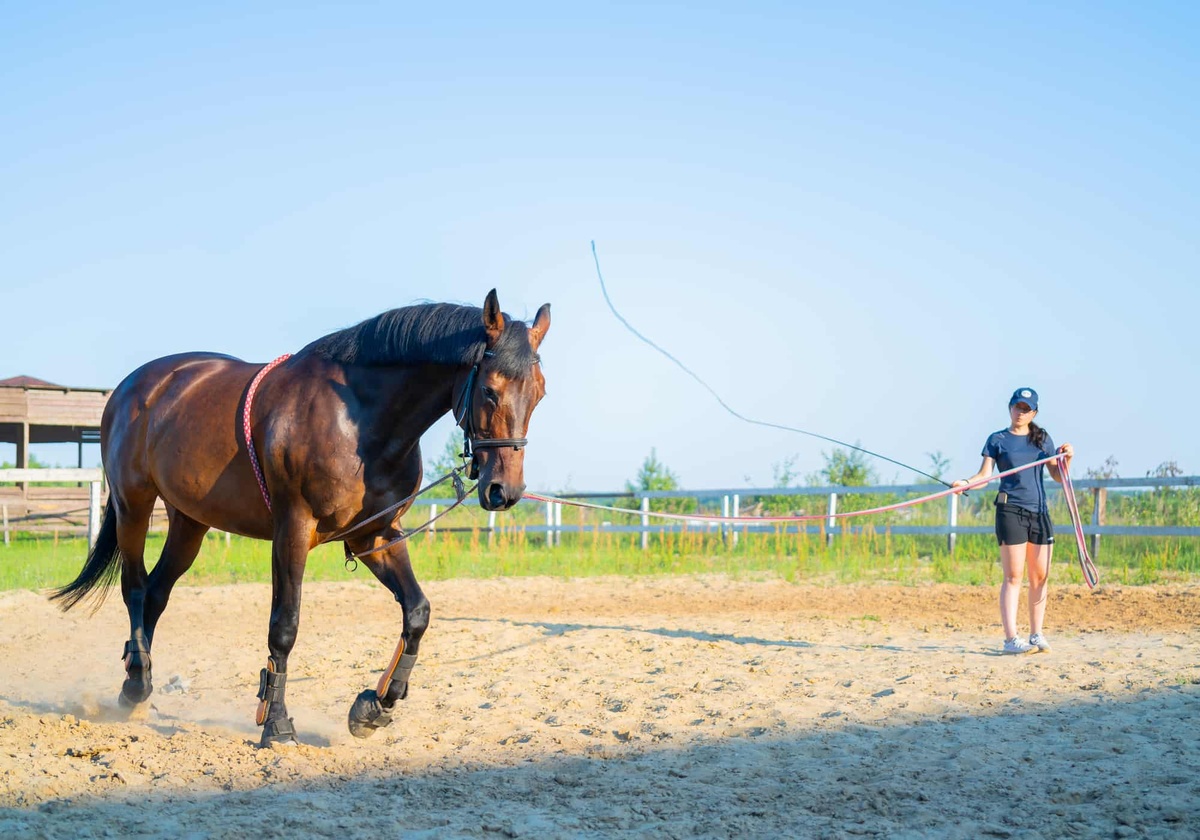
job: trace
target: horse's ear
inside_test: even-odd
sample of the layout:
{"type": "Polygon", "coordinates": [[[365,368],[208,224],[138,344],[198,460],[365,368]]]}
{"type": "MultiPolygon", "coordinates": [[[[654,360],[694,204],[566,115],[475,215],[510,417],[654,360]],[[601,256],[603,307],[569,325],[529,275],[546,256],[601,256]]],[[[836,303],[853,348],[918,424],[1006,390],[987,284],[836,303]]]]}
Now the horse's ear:
{"type": "Polygon", "coordinates": [[[545,303],[539,309],[533,323],[528,332],[529,341],[532,349],[536,352],[543,340],[550,326],[550,303],[545,303]]]}
{"type": "Polygon", "coordinates": [[[492,289],[486,297],[483,308],[483,322],[487,336],[489,346],[493,345],[498,339],[506,326],[504,316],[500,309],[496,290],[492,289]]]}

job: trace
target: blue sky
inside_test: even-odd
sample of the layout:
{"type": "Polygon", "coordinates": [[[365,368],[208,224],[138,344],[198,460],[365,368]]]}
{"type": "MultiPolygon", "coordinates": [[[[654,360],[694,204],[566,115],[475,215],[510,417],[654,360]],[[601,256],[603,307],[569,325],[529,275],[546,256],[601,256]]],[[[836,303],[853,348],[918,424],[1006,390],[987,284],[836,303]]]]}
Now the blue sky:
{"type": "MultiPolygon", "coordinates": [[[[444,10],[388,4],[158,6],[6,3],[0,39],[0,314],[0,377],[24,373],[70,385],[113,385],[145,360],[184,350],[215,350],[262,362],[379,311],[429,298],[478,304],[494,285],[506,310],[522,318],[550,300],[554,322],[543,349],[549,394],[531,424],[526,480],[536,488],[612,489],[631,476],[652,445],[689,487],[769,483],[772,463],[794,453],[803,471],[821,464],[821,442],[743,425],[724,414],[701,389],[622,329],[603,306],[587,243],[595,238],[613,298],[628,319],[689,363],[743,413],[848,439],[922,467],[932,449],[950,456],[954,475],[974,471],[985,435],[1005,424],[1007,395],[1020,384],[1040,390],[1043,426],[1076,445],[1081,468],[1116,455],[1122,475],[1139,475],[1168,458],[1197,473],[1197,217],[1200,174],[1196,4],[774,4],[682,5],[458,4],[444,10]]],[[[450,426],[432,429],[427,446],[440,450],[450,426]]],[[[65,461],[73,454],[45,446],[40,454],[65,461]]],[[[881,463],[881,478],[913,478],[881,463]]]]}

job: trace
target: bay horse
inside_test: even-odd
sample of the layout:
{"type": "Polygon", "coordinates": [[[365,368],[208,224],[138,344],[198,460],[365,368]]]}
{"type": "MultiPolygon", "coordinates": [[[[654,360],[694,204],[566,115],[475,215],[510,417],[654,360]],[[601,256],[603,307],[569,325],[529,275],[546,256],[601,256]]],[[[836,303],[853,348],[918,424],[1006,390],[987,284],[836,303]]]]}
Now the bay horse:
{"type": "Polygon", "coordinates": [[[102,416],[102,459],[110,491],[97,540],[76,580],[52,594],[65,611],[91,594],[99,603],[118,574],[131,627],[124,651],[125,678],[118,700],[127,709],[145,701],[152,692],[151,651],[156,627],[175,583],[191,567],[210,527],[272,542],[272,590],[267,666],[260,674],[256,723],[263,727],[260,745],[296,740],[285,702],[288,657],[296,641],[306,554],[322,542],[342,539],[401,604],[402,630],[396,651],[376,687],[360,693],[351,707],[348,724],[353,735],[364,738],[391,722],[396,702],[405,698],[421,639],[430,621],[430,604],[416,581],[400,521],[423,481],[419,437],[449,411],[475,445],[470,464],[482,508],[509,510],[523,495],[524,440],[532,412],[546,392],[537,351],[550,325],[550,304],[540,307],[531,326],[501,311],[494,288],[480,308],[441,303],[396,308],[313,342],[272,369],[216,353],[186,353],[153,360],[127,376],[112,393],[102,416]],[[169,530],[158,562],[148,574],[142,555],[155,498],[164,499],[169,530]],[[261,463],[261,488],[257,478],[254,452],[261,463]],[[254,395],[243,427],[248,394],[254,395]]]}

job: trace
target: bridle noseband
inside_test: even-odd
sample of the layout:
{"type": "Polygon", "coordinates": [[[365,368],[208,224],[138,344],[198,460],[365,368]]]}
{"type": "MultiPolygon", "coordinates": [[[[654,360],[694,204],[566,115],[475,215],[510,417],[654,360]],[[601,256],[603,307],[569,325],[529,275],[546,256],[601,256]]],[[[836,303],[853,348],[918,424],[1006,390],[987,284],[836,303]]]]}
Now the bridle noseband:
{"type": "MultiPolygon", "coordinates": [[[[456,423],[464,431],[464,446],[462,454],[464,461],[469,460],[471,465],[469,477],[473,480],[478,478],[479,469],[473,450],[489,448],[504,448],[511,447],[515,450],[520,450],[527,445],[527,438],[480,438],[474,426],[472,407],[473,391],[473,384],[477,376],[481,362],[477,362],[472,368],[462,393],[456,402],[453,410],[456,423]]],[[[484,351],[484,358],[495,356],[494,351],[484,351]]]]}

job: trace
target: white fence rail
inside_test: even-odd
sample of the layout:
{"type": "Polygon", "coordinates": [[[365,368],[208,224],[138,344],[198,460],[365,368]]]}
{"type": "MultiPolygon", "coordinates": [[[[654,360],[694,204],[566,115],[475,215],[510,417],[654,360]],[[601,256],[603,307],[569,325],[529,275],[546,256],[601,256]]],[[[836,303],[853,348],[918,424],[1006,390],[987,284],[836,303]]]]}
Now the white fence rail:
{"type": "MultiPolygon", "coordinates": [[[[85,483],[89,484],[87,537],[89,548],[94,545],[99,532],[101,517],[100,505],[103,476],[102,469],[49,468],[43,469],[15,468],[13,469],[0,469],[0,483],[45,483],[62,482],[85,483]]],[[[10,545],[10,523],[8,505],[0,502],[0,527],[3,531],[3,540],[5,547],[10,545]]]]}
{"type": "MultiPolygon", "coordinates": [[[[944,525],[905,525],[837,524],[838,496],[930,493],[937,485],[919,484],[915,485],[889,485],[716,489],[684,491],[608,492],[573,493],[560,495],[565,499],[639,499],[639,508],[630,510],[631,521],[640,520],[638,524],[563,525],[561,503],[545,503],[545,525],[524,526],[526,533],[545,533],[548,546],[560,545],[562,534],[602,532],[641,534],[641,548],[648,548],[650,535],[700,529],[719,530],[725,538],[736,543],[739,533],[825,534],[830,544],[836,536],[872,529],[878,534],[915,535],[945,535],[949,551],[954,552],[957,534],[992,534],[993,526],[964,526],[958,524],[958,496],[947,496],[947,517],[944,525]],[[826,496],[826,522],[815,524],[754,524],[751,518],[736,525],[721,523],[697,514],[681,524],[652,524],[648,515],[655,500],[689,498],[721,501],[722,516],[738,515],[743,499],[781,496],[826,496]]],[[[1163,478],[1127,479],[1086,479],[1074,481],[1075,488],[1092,491],[1094,500],[1092,521],[1084,526],[1084,533],[1092,537],[1092,552],[1098,553],[1100,536],[1200,537],[1200,527],[1178,526],[1104,525],[1106,495],[1109,489],[1133,490],[1172,487],[1200,487],[1200,475],[1163,478]]],[[[0,469],[0,483],[26,482],[31,483],[66,482],[89,484],[87,530],[89,546],[94,545],[100,526],[102,469],[0,469]]],[[[20,523],[11,523],[7,504],[0,504],[0,522],[5,546],[10,544],[10,530],[20,530],[20,523]]],[[[419,498],[414,505],[432,507],[431,515],[436,514],[437,506],[452,504],[453,498],[419,498]]],[[[496,514],[490,513],[486,530],[490,534],[497,530],[496,514]]],[[[1055,525],[1055,533],[1072,534],[1072,525],[1065,523],[1055,525]]],[[[477,504],[477,498],[471,497],[463,504],[477,504]]]]}

